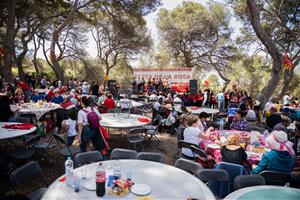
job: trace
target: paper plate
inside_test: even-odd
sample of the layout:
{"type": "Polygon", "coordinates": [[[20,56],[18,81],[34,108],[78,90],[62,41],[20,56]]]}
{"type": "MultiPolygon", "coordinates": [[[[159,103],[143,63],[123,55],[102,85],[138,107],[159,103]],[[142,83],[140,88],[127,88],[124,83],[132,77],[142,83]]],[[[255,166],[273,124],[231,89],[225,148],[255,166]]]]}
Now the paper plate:
{"type": "Polygon", "coordinates": [[[145,184],[134,184],[131,188],[131,192],[136,195],[143,196],[149,195],[151,193],[151,189],[150,186],[149,186],[145,184]]]}
{"type": "Polygon", "coordinates": [[[96,189],[96,184],[95,180],[90,180],[86,182],[85,182],[83,186],[86,190],[93,191],[97,190],[96,189]]]}
{"type": "Polygon", "coordinates": [[[220,146],[218,144],[210,143],[212,144],[208,144],[207,147],[213,149],[220,149],[220,146]]]}

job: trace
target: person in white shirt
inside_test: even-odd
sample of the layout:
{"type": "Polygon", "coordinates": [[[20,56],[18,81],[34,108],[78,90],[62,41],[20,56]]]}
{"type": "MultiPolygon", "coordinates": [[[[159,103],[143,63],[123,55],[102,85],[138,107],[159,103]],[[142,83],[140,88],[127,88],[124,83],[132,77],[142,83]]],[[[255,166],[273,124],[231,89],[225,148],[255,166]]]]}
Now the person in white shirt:
{"type": "Polygon", "coordinates": [[[291,102],[291,98],[288,93],[283,97],[283,105],[285,106],[289,106],[291,102]]]}
{"type": "Polygon", "coordinates": [[[90,139],[92,140],[93,145],[95,149],[100,151],[103,149],[105,149],[105,145],[100,136],[100,132],[99,128],[97,128],[93,129],[89,127],[88,119],[87,116],[89,112],[95,112],[98,116],[101,121],[101,117],[99,112],[96,108],[92,108],[91,105],[91,101],[89,97],[90,96],[83,96],[81,100],[81,106],[82,108],[78,113],[77,121],[78,125],[78,140],[79,138],[81,152],[85,152],[86,150],[87,145],[90,139]]]}
{"type": "MultiPolygon", "coordinates": [[[[198,124],[199,118],[195,115],[189,115],[187,119],[187,123],[188,127],[186,128],[185,129],[183,134],[184,138],[184,141],[195,145],[197,147],[199,147],[200,142],[204,139],[206,139],[210,136],[203,132],[202,133],[198,126],[198,124]]],[[[186,148],[182,148],[181,155],[182,153],[182,157],[193,160],[195,157],[195,156],[191,150],[192,149],[186,148]]]]}
{"type": "Polygon", "coordinates": [[[151,101],[153,106],[154,104],[154,103],[158,101],[158,95],[157,97],[155,90],[149,97],[150,103],[151,101]]]}
{"type": "Polygon", "coordinates": [[[174,98],[173,103],[176,104],[182,104],[182,101],[180,97],[176,95],[174,95],[174,98]]]}
{"type": "Polygon", "coordinates": [[[82,88],[82,94],[84,95],[88,95],[89,94],[90,86],[90,84],[89,86],[87,82],[83,82],[82,86],[81,90],[82,88]]]}
{"type": "Polygon", "coordinates": [[[71,109],[73,110],[68,110],[68,117],[70,117],[66,120],[62,121],[62,128],[61,133],[63,133],[67,132],[67,145],[70,146],[71,146],[77,134],[76,127],[77,114],[75,109],[71,109]]]}
{"type": "Polygon", "coordinates": [[[124,94],[124,98],[119,101],[120,102],[120,106],[122,110],[127,110],[132,108],[132,102],[129,98],[128,94],[124,94]]]}
{"type": "Polygon", "coordinates": [[[224,93],[222,93],[221,91],[217,94],[216,99],[217,97],[218,107],[218,109],[221,111],[219,112],[223,112],[225,107],[225,100],[224,93]]]}
{"type": "Polygon", "coordinates": [[[209,136],[210,134],[210,130],[211,131],[215,128],[211,127],[208,127],[207,124],[208,117],[209,117],[207,113],[205,112],[201,112],[199,116],[198,125],[198,127],[205,138],[206,140],[209,136]]]}

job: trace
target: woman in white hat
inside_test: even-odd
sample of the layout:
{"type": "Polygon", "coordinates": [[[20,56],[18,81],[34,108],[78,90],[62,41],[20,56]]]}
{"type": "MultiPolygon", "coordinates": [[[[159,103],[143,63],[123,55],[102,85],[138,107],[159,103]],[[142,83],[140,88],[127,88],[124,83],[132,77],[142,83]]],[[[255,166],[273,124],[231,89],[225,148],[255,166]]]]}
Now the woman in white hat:
{"type": "Polygon", "coordinates": [[[265,170],[277,171],[279,172],[290,173],[292,170],[294,166],[295,162],[295,154],[293,148],[293,143],[289,141],[288,141],[286,132],[281,131],[273,131],[266,139],[266,144],[270,147],[271,151],[264,154],[261,160],[257,166],[252,171],[252,173],[257,174],[265,170]]]}

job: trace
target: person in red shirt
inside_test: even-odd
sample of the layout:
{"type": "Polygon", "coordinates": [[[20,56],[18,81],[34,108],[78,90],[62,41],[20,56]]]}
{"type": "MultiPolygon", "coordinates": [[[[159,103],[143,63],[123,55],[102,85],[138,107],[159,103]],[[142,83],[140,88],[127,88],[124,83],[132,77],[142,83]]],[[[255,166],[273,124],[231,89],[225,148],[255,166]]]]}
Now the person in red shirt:
{"type": "Polygon", "coordinates": [[[54,97],[55,96],[54,89],[55,91],[55,87],[53,86],[51,86],[47,95],[46,98],[47,101],[50,102],[53,96],[54,97]]]}
{"type": "Polygon", "coordinates": [[[103,108],[104,106],[103,113],[108,113],[106,112],[110,109],[114,109],[115,107],[115,102],[112,97],[112,94],[108,93],[110,94],[107,94],[107,99],[105,99],[105,101],[103,103],[103,108]]]}
{"type": "Polygon", "coordinates": [[[25,101],[27,102],[30,98],[32,94],[31,92],[31,88],[26,84],[19,79],[21,78],[16,78],[16,80],[17,86],[21,88],[25,96],[25,101]]]}

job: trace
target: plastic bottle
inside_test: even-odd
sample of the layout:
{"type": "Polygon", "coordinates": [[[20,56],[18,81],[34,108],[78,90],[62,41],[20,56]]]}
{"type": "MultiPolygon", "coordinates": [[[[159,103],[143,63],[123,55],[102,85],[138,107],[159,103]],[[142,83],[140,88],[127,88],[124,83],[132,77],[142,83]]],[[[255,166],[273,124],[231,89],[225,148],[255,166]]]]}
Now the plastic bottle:
{"type": "Polygon", "coordinates": [[[221,136],[224,136],[223,129],[224,125],[224,121],[223,118],[220,120],[219,129],[221,136]]]}
{"type": "Polygon", "coordinates": [[[101,197],[105,195],[105,189],[106,179],[105,170],[103,166],[102,167],[102,163],[99,163],[99,165],[96,170],[96,193],[98,197],[101,197]]]}
{"type": "Polygon", "coordinates": [[[71,158],[72,157],[67,157],[67,159],[65,163],[65,171],[66,181],[66,185],[70,187],[73,187],[73,162],[71,158]]]}

